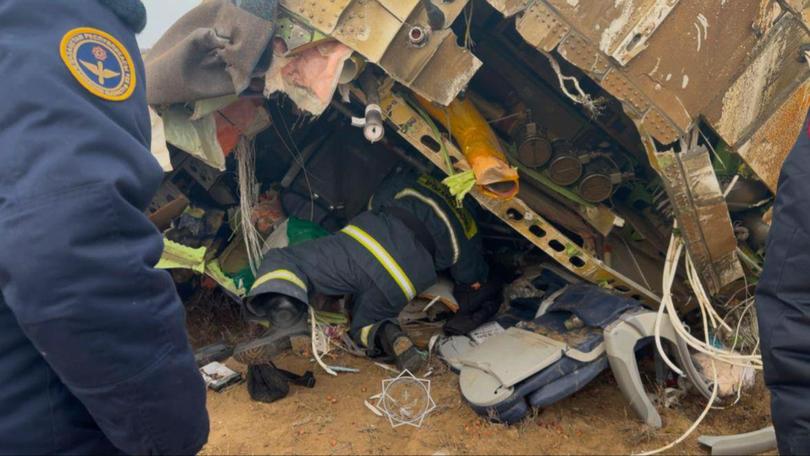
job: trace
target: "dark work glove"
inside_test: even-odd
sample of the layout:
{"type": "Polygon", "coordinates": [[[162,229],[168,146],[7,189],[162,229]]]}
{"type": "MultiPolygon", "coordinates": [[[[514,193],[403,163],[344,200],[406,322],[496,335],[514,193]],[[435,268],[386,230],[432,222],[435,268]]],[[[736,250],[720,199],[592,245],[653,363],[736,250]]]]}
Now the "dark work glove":
{"type": "Polygon", "coordinates": [[[466,334],[493,318],[498,312],[501,306],[503,285],[499,280],[491,280],[476,290],[466,285],[455,285],[454,295],[460,307],[459,312],[449,319],[443,328],[448,335],[461,335],[466,334]]]}
{"type": "Polygon", "coordinates": [[[492,279],[485,283],[482,283],[479,289],[473,289],[470,285],[456,284],[454,288],[453,294],[459,305],[459,309],[458,314],[463,315],[474,313],[484,305],[492,301],[497,301],[496,312],[502,300],[503,283],[500,280],[492,279]]]}
{"type": "Polygon", "coordinates": [[[312,372],[308,371],[303,375],[298,375],[282,369],[278,369],[273,363],[260,365],[251,365],[248,367],[247,380],[247,386],[250,397],[255,401],[271,403],[281,399],[287,396],[289,392],[289,383],[310,388],[315,387],[315,379],[312,372]]]}
{"type": "Polygon", "coordinates": [[[266,364],[262,365],[249,365],[247,375],[247,387],[250,397],[255,401],[271,403],[281,399],[287,396],[289,392],[289,387],[287,377],[280,372],[273,364],[266,364]]]}

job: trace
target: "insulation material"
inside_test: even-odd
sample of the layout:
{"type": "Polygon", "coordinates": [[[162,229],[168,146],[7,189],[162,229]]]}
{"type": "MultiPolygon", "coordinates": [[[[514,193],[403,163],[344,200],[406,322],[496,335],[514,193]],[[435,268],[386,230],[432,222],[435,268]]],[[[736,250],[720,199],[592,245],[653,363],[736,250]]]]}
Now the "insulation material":
{"type": "Polygon", "coordinates": [[[263,100],[259,98],[241,98],[213,114],[216,122],[217,139],[225,155],[229,155],[237,145],[241,137],[253,138],[257,134],[270,126],[271,122],[269,115],[263,106],[263,100]]]}
{"type": "Polygon", "coordinates": [[[162,118],[151,108],[149,108],[151,127],[152,133],[150,150],[152,154],[157,160],[164,172],[169,172],[173,170],[170,158],[170,154],[166,142],[166,137],[162,118]]]}
{"type": "Polygon", "coordinates": [[[285,14],[290,14],[307,21],[309,26],[340,41],[372,63],[377,64],[397,81],[407,86],[422,96],[443,105],[449,104],[467,85],[482,63],[467,49],[457,45],[457,37],[449,27],[469,2],[459,0],[451,2],[433,2],[434,6],[443,11],[445,18],[445,29],[431,31],[424,6],[416,0],[338,0],[327,2],[316,2],[305,0],[282,0],[280,4],[285,14]],[[413,44],[409,36],[415,28],[425,38],[424,42],[413,44]]]}
{"type": "Polygon", "coordinates": [[[721,398],[737,394],[742,390],[747,390],[755,385],[756,372],[752,366],[744,367],[720,361],[714,361],[714,368],[712,365],[712,358],[703,353],[697,353],[692,355],[693,360],[701,373],[708,380],[712,379],[715,369],[717,374],[718,384],[718,394],[721,398]]]}
{"type": "Polygon", "coordinates": [[[163,112],[162,116],[165,129],[166,141],[210,166],[221,171],[225,171],[225,157],[224,152],[217,139],[217,130],[215,118],[210,115],[198,120],[192,120],[190,112],[182,105],[174,105],[163,112]]]}
{"type": "MultiPolygon", "coordinates": [[[[334,41],[328,41],[289,56],[276,55],[272,64],[266,75],[264,94],[268,97],[276,92],[285,92],[299,108],[314,115],[320,115],[328,106],[337,87],[339,79],[346,61],[351,57],[352,49],[341,43],[334,41]]],[[[276,44],[277,51],[284,51],[276,44]]]]}
{"type": "Polygon", "coordinates": [[[251,138],[268,127],[271,123],[269,115],[263,106],[263,100],[256,98],[240,98],[229,105],[208,114],[206,108],[189,110],[183,105],[173,105],[162,113],[166,142],[186,152],[210,166],[221,171],[225,171],[225,157],[234,150],[241,137],[251,138]]]}
{"type": "Polygon", "coordinates": [[[205,263],[206,247],[193,248],[164,238],[164,249],[161,258],[155,267],[159,269],[189,269],[202,274],[205,270],[205,263]]]}
{"type": "Polygon", "coordinates": [[[193,112],[191,116],[191,120],[199,120],[235,102],[240,98],[236,95],[227,95],[221,97],[209,98],[196,101],[193,104],[193,112]]]}
{"type": "Polygon", "coordinates": [[[425,99],[418,97],[419,104],[426,109],[430,115],[443,124],[450,134],[457,140],[466,159],[475,174],[476,182],[488,195],[500,199],[510,199],[517,195],[519,188],[517,170],[509,165],[497,137],[485,119],[469,99],[458,99],[454,101],[446,108],[437,107],[425,99]]]}

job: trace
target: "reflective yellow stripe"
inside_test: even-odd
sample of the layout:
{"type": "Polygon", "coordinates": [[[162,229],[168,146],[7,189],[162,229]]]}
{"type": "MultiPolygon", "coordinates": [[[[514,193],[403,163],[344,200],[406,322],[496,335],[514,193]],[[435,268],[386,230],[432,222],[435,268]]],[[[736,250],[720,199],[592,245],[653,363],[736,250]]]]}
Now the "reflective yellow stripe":
{"type": "Polygon", "coordinates": [[[404,293],[408,301],[412,300],[416,295],[416,290],[410,280],[399,265],[389,253],[374,239],[367,233],[358,227],[350,224],[341,231],[345,233],[353,238],[369,251],[387,271],[404,293]]]}
{"type": "Polygon", "coordinates": [[[305,283],[297,276],[289,270],[279,269],[280,270],[275,270],[263,275],[255,281],[253,288],[257,287],[271,280],[284,280],[294,284],[306,292],[308,291],[305,283]]]}
{"type": "Polygon", "coordinates": [[[398,193],[395,197],[395,199],[401,199],[405,197],[412,197],[431,207],[434,212],[446,226],[451,240],[452,254],[452,265],[454,265],[458,262],[460,253],[459,246],[455,230],[448,217],[435,200],[423,195],[415,190],[410,188],[406,188],[398,193]]]}
{"type": "Polygon", "coordinates": [[[360,338],[361,344],[365,346],[365,347],[369,347],[369,343],[368,339],[370,334],[370,332],[373,327],[373,325],[364,326],[361,330],[360,338]]]}

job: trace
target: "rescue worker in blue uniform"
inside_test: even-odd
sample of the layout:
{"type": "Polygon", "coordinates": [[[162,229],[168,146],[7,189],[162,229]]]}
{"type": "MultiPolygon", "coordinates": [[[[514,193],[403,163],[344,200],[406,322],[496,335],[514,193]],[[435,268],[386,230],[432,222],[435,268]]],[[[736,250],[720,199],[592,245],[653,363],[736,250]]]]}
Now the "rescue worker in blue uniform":
{"type": "Polygon", "coordinates": [[[467,207],[458,207],[446,187],[428,175],[399,174],[388,178],[371,199],[368,211],[357,216],[339,233],[286,248],[270,250],[266,255],[246,305],[249,315],[256,320],[269,320],[271,329],[266,336],[238,346],[233,357],[247,364],[263,364],[279,351],[285,338],[306,331],[306,306],[312,293],[331,295],[353,294],[350,334],[354,340],[366,349],[369,356],[385,355],[393,358],[401,369],[417,370],[424,363],[421,355],[401,330],[396,319],[405,305],[437,281],[437,271],[448,271],[460,289],[476,294],[487,281],[488,267],[483,257],[481,241],[474,218],[467,207]]]}
{"type": "Polygon", "coordinates": [[[168,273],[153,268],[162,252],[162,237],[143,212],[162,180],[162,171],[150,152],[150,121],[146,103],[143,65],[134,33],[145,25],[145,10],[139,0],[3,0],[0,5],[0,101],[0,280],[0,454],[194,454],[207,440],[209,426],[205,405],[205,389],[187,339],[184,310],[168,273]]]}
{"type": "Polygon", "coordinates": [[[810,112],[796,143],[784,163],[780,175],[776,199],[773,209],[773,219],[768,241],[765,264],[756,291],[756,304],[761,343],[765,381],[771,393],[772,418],[777,437],[780,455],[805,454],[810,452],[810,156],[810,112]]]}

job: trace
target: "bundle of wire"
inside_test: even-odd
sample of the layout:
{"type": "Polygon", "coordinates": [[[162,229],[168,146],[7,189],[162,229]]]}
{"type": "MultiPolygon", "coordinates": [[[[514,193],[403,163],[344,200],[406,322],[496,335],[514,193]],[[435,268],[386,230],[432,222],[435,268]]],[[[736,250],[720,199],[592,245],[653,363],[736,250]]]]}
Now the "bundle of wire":
{"type": "Polygon", "coordinates": [[[684,376],[682,370],[671,361],[663,347],[660,334],[660,326],[666,313],[679,337],[683,339],[689,347],[698,352],[708,355],[712,361],[713,377],[713,386],[711,396],[703,412],[684,434],[666,446],[647,452],[639,453],[639,455],[652,455],[668,450],[685,440],[701,423],[717,400],[718,392],[718,375],[715,362],[722,362],[737,366],[762,370],[761,356],[757,354],[759,343],[757,342],[751,354],[746,355],[738,353],[731,349],[715,346],[710,328],[714,335],[723,330],[734,333],[735,346],[745,312],[741,313],[736,329],[732,329],[718,313],[712,304],[700,280],[697,270],[688,254],[686,256],[685,269],[688,280],[697,300],[703,324],[703,340],[698,339],[690,333],[681,321],[674,304],[672,293],[672,288],[683,251],[684,244],[678,233],[676,222],[673,228],[664,266],[662,286],[663,293],[655,324],[655,343],[659,354],[668,367],[679,375],[684,376]]]}
{"type": "Polygon", "coordinates": [[[256,155],[253,141],[243,137],[237,145],[235,153],[238,165],[239,190],[240,202],[240,224],[251,270],[255,277],[258,272],[262,258],[262,238],[253,222],[253,210],[258,202],[260,186],[255,175],[256,163],[256,155]]]}

